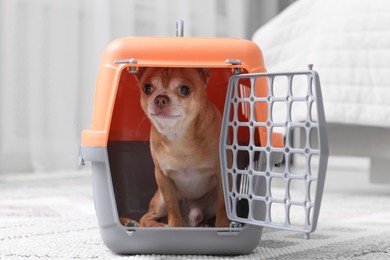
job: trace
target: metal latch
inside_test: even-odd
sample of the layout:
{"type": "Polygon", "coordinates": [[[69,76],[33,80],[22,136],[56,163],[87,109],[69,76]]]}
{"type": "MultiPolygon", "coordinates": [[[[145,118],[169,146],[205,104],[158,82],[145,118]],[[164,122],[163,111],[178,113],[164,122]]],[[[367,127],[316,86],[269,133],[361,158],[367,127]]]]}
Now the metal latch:
{"type": "MultiPolygon", "coordinates": [[[[227,59],[226,58],[225,63],[228,63],[232,65],[242,65],[242,64],[241,60],[237,59],[227,59]]],[[[241,69],[239,68],[234,68],[232,72],[233,72],[234,75],[241,74],[241,69]]]]}
{"type": "MultiPolygon", "coordinates": [[[[116,60],[115,59],[114,64],[137,64],[138,62],[135,58],[132,58],[128,59],[124,59],[116,60]]],[[[136,73],[138,72],[138,68],[135,66],[131,66],[128,68],[128,72],[131,73],[136,73]]]]}
{"type": "Polygon", "coordinates": [[[78,165],[79,167],[84,166],[85,166],[85,161],[82,154],[81,147],[80,148],[79,152],[78,165]]]}

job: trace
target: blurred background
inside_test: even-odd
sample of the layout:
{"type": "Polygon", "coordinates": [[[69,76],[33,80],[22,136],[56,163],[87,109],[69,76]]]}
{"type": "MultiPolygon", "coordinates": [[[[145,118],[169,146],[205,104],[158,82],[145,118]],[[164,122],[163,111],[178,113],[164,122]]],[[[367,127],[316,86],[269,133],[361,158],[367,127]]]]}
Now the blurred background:
{"type": "Polygon", "coordinates": [[[0,0],[0,172],[18,172],[51,171],[77,168],[81,130],[89,127],[91,121],[95,83],[101,54],[105,46],[112,40],[119,37],[134,36],[175,36],[175,22],[182,18],[185,22],[184,36],[234,37],[251,39],[253,32],[292,2],[287,0],[273,1],[248,0],[244,1],[224,0],[147,0],[14,0],[0,0]]]}
{"type": "Polygon", "coordinates": [[[336,169],[337,174],[327,176],[335,185],[342,188],[353,180],[349,187],[362,187],[368,183],[390,184],[390,131],[390,92],[386,88],[389,84],[386,79],[390,72],[390,4],[385,0],[366,1],[338,0],[242,0],[147,0],[0,0],[0,173],[74,170],[78,168],[78,159],[81,130],[89,128],[91,122],[95,82],[101,54],[105,46],[113,39],[128,36],[175,36],[175,22],[180,19],[184,20],[184,36],[233,37],[251,39],[261,46],[268,71],[305,69],[305,64],[314,63],[321,77],[331,154],[330,169],[336,169]]]}

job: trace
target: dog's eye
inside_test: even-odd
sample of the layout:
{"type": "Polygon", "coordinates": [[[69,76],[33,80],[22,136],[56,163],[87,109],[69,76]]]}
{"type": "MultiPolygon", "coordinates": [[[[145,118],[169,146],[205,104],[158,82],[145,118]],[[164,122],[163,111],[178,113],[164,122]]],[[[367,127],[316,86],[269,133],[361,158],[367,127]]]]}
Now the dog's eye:
{"type": "Polygon", "coordinates": [[[151,84],[148,83],[144,85],[143,88],[143,92],[148,95],[153,91],[153,88],[151,84]]]}
{"type": "Polygon", "coordinates": [[[179,92],[181,96],[188,96],[190,93],[190,88],[188,86],[184,85],[182,85],[181,87],[180,85],[179,92]]]}

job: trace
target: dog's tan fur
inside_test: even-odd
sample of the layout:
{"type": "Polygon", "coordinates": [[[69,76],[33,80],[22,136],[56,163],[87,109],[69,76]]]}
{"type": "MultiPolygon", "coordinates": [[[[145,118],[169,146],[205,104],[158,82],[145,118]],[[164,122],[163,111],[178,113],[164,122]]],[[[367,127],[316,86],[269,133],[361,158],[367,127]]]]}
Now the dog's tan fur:
{"type": "Polygon", "coordinates": [[[155,176],[158,186],[157,190],[149,205],[149,210],[140,220],[140,225],[149,227],[162,226],[178,227],[187,226],[198,226],[208,219],[216,216],[215,226],[229,226],[229,221],[226,215],[220,172],[219,155],[218,147],[221,123],[221,116],[217,108],[207,99],[206,88],[210,73],[206,69],[162,68],[149,68],[138,70],[137,77],[141,92],[141,106],[152,124],[150,136],[150,146],[155,168],[155,176]],[[184,90],[184,94],[179,92],[186,85],[189,89],[189,95],[184,90]],[[167,216],[167,224],[160,220],[167,216]],[[144,93],[145,86],[150,92],[144,93]]]}

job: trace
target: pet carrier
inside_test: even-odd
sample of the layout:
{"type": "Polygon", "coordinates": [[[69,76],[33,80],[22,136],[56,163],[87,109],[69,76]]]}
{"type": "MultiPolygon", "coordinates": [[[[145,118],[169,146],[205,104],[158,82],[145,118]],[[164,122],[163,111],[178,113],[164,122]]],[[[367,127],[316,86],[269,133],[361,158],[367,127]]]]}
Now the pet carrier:
{"type": "Polygon", "coordinates": [[[312,70],[290,73],[266,73],[261,50],[252,42],[239,39],[175,37],[133,37],[118,39],[109,44],[104,52],[97,81],[91,129],[82,132],[80,159],[91,162],[96,213],[101,236],[105,244],[114,252],[124,254],[148,253],[185,254],[249,254],[259,243],[263,226],[293,230],[307,234],[315,230],[320,206],[328,155],[324,116],[318,74],[312,70]],[[213,227],[149,228],[136,226],[120,220],[127,217],[136,221],[147,211],[149,202],[156,189],[153,164],[149,149],[150,124],[140,106],[140,94],[133,74],[141,67],[209,68],[210,78],[207,88],[207,96],[218,108],[223,115],[223,123],[220,142],[220,156],[226,208],[232,225],[225,228],[213,227]]]}

